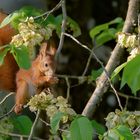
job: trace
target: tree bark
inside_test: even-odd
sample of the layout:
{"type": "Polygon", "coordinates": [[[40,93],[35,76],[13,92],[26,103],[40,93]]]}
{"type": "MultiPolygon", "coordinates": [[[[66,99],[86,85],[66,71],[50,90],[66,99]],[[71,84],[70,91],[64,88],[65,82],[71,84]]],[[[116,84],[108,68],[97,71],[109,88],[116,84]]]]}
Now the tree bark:
{"type": "MultiPolygon", "coordinates": [[[[107,90],[109,86],[108,80],[107,76],[105,72],[103,72],[99,78],[97,85],[92,95],[87,104],[82,113],[82,115],[89,117],[89,118],[92,117],[92,116],[96,109],[98,104],[99,104],[102,98],[102,97],[107,90]]],[[[130,0],[129,3],[126,19],[124,24],[122,32],[128,33],[132,33],[134,28],[137,24],[138,14],[140,6],[140,0],[130,0]]],[[[122,54],[123,56],[124,49],[120,47],[118,43],[117,43],[107,64],[105,68],[108,74],[108,76],[110,76],[114,69],[119,65],[122,54]]]]}

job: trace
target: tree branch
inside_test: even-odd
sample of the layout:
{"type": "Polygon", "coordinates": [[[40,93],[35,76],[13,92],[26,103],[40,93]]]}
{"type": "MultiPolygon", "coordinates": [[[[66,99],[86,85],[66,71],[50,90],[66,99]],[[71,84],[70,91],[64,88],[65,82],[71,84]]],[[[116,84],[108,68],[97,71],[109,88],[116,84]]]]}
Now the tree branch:
{"type": "Polygon", "coordinates": [[[36,116],[36,117],[32,126],[29,137],[28,136],[28,140],[32,140],[33,134],[34,129],[36,125],[39,118],[40,112],[40,110],[38,110],[36,116]]]}
{"type": "Polygon", "coordinates": [[[61,7],[62,0],[54,7],[54,8],[49,11],[46,12],[38,16],[34,17],[35,20],[39,18],[43,17],[47,18],[50,14],[57,10],[61,7]]]}
{"type": "Polygon", "coordinates": [[[62,10],[63,20],[62,21],[61,32],[59,44],[56,54],[55,59],[57,60],[59,53],[61,52],[64,41],[64,36],[66,25],[67,15],[66,10],[66,6],[65,2],[66,4],[65,0],[62,0],[61,2],[62,10]]]}
{"type": "MultiPolygon", "coordinates": [[[[15,138],[19,138],[21,140],[24,138],[27,139],[29,137],[26,135],[17,134],[13,133],[7,132],[3,130],[2,132],[0,129],[0,136],[1,134],[4,135],[10,136],[14,139],[15,138]]],[[[46,139],[42,139],[37,137],[32,137],[32,140],[44,140],[46,139]]]]}
{"type": "MultiPolygon", "coordinates": [[[[97,106],[100,102],[104,93],[106,92],[109,86],[108,82],[108,78],[105,72],[103,72],[99,78],[97,85],[94,92],[93,93],[87,104],[82,113],[82,115],[89,117],[93,117],[92,116],[95,111],[97,106]]],[[[139,11],[140,0],[130,0],[126,18],[123,29],[122,31],[126,33],[132,33],[134,28],[134,25],[135,27],[137,23],[138,9],[139,11]]],[[[114,49],[110,58],[105,68],[109,76],[110,76],[113,71],[120,62],[120,59],[123,54],[124,51],[123,48],[120,47],[118,43],[117,43],[115,48],[114,49]]]]}

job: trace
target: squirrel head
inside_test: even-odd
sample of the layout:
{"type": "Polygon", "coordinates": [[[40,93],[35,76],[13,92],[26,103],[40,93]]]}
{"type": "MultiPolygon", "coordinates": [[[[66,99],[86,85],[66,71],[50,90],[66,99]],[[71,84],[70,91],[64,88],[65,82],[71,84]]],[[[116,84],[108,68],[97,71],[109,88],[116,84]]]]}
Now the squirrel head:
{"type": "Polygon", "coordinates": [[[55,63],[54,56],[55,58],[56,49],[55,49],[53,44],[49,41],[42,43],[41,46],[39,54],[40,67],[40,71],[46,75],[51,76],[53,76],[55,71],[55,63]]]}

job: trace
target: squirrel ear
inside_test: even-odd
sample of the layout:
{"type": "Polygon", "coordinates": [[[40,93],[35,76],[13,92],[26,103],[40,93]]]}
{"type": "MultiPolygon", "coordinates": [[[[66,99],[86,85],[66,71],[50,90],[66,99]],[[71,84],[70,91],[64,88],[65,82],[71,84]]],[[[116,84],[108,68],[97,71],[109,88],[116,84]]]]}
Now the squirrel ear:
{"type": "Polygon", "coordinates": [[[56,54],[56,49],[54,47],[50,46],[50,51],[51,55],[55,56],[54,55],[56,54]]]}
{"type": "Polygon", "coordinates": [[[52,40],[48,40],[50,41],[44,42],[41,44],[40,53],[39,54],[43,57],[44,57],[48,54],[52,55],[53,56],[54,56],[56,52],[55,45],[54,41],[52,40]]]}
{"type": "Polygon", "coordinates": [[[48,47],[48,46],[46,42],[42,43],[41,45],[39,54],[43,57],[46,56],[46,51],[48,47]]]}
{"type": "Polygon", "coordinates": [[[50,39],[48,45],[49,45],[49,49],[48,47],[49,50],[49,53],[54,56],[56,53],[55,43],[54,40],[50,39]]]}

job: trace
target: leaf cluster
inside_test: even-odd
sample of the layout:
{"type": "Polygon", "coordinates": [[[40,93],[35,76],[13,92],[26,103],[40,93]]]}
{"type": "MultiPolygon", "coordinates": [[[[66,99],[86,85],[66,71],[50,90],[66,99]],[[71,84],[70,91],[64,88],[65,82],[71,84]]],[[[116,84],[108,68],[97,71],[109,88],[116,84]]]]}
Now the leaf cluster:
{"type": "MultiPolygon", "coordinates": [[[[43,14],[43,11],[30,6],[26,6],[28,7],[24,7],[19,10],[14,12],[6,17],[0,25],[0,29],[1,28],[9,24],[10,24],[16,29],[18,34],[13,37],[13,39],[10,44],[6,45],[4,51],[3,50],[0,54],[0,61],[2,65],[4,58],[6,55],[8,51],[13,55],[16,61],[20,68],[29,69],[31,65],[31,61],[30,54],[34,54],[35,48],[32,48],[36,45],[40,45],[40,44],[43,40],[47,40],[52,36],[52,32],[55,31],[59,37],[61,32],[62,18],[63,20],[62,15],[54,16],[52,14],[46,15],[46,19],[44,16],[40,16],[43,14]],[[31,24],[30,19],[33,18],[33,22],[31,26],[31,24]],[[39,29],[36,29],[36,24],[39,29]],[[23,25],[25,25],[24,27],[23,29],[23,25]],[[28,29],[26,28],[29,27],[28,29]],[[29,18],[29,22],[28,20],[29,18]],[[22,23],[22,27],[21,25],[22,23]]],[[[79,26],[74,20],[69,17],[67,18],[67,22],[66,31],[67,31],[71,32],[74,37],[79,36],[81,33],[80,27],[79,26]]]]}

